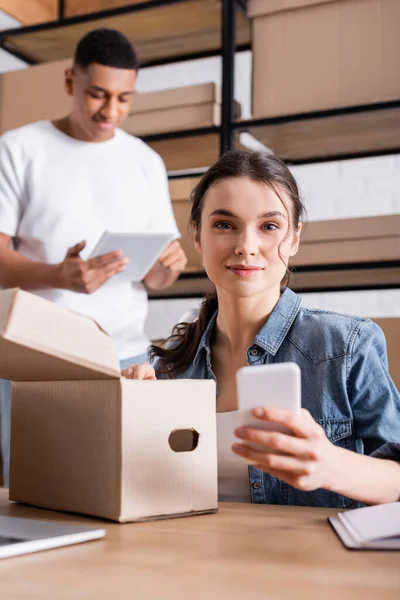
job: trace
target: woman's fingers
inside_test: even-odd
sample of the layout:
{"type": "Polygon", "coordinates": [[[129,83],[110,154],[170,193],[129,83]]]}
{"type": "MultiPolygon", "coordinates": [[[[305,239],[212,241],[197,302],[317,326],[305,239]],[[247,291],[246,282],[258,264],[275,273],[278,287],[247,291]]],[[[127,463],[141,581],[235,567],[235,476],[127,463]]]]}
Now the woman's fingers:
{"type": "Polygon", "coordinates": [[[255,417],[263,421],[269,421],[277,424],[286,426],[295,435],[301,438],[309,438],[314,437],[320,439],[325,436],[323,428],[317,423],[306,409],[302,409],[298,412],[274,408],[260,407],[253,410],[253,413],[255,417]]]}
{"type": "Polygon", "coordinates": [[[276,452],[294,456],[303,460],[317,460],[319,457],[319,447],[312,439],[300,438],[277,432],[270,432],[247,427],[241,427],[235,430],[235,435],[245,442],[257,443],[257,444],[265,447],[265,452],[276,452]]]}
{"type": "Polygon", "coordinates": [[[234,444],[232,447],[233,452],[243,458],[248,462],[267,472],[274,471],[278,471],[297,476],[311,476],[315,470],[315,463],[304,461],[290,456],[267,453],[254,450],[243,444],[234,444]]]}
{"type": "Polygon", "coordinates": [[[153,367],[148,363],[144,363],[137,365],[132,365],[123,371],[121,375],[128,379],[145,380],[155,380],[156,378],[155,372],[153,367]]]}

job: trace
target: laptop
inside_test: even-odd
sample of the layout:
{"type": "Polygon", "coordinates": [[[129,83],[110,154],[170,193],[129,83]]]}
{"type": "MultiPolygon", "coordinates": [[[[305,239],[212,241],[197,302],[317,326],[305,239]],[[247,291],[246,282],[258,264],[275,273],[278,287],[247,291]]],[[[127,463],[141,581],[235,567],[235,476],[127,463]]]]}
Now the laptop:
{"type": "Polygon", "coordinates": [[[20,555],[41,551],[102,538],[105,536],[105,530],[101,528],[91,528],[56,522],[10,517],[0,517],[0,559],[20,555]]]}

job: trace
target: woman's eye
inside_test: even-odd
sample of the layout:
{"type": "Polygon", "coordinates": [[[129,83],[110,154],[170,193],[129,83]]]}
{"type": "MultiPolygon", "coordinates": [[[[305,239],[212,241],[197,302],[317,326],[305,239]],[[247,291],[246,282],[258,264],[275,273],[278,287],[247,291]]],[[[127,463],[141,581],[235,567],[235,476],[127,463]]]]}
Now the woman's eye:
{"type": "Polygon", "coordinates": [[[278,229],[277,225],[270,223],[266,223],[262,225],[262,229],[266,231],[273,231],[277,229],[278,229]]]}
{"type": "Polygon", "coordinates": [[[219,222],[215,224],[215,227],[222,230],[229,230],[233,227],[232,226],[230,223],[226,222],[219,222]]]}

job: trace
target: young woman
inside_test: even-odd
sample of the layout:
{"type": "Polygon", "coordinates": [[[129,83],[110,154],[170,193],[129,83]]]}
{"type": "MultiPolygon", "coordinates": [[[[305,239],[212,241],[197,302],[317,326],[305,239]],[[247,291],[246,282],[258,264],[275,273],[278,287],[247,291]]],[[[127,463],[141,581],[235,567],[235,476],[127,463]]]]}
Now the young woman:
{"type": "Polygon", "coordinates": [[[298,250],[302,225],[303,208],[295,180],[283,162],[273,155],[238,152],[225,155],[206,173],[192,194],[191,225],[197,250],[201,253],[205,269],[217,292],[206,299],[195,323],[179,323],[163,348],[152,346],[150,355],[158,359],[154,369],[147,364],[129,368],[123,374],[131,378],[214,378],[217,382],[217,408],[220,499],[266,503],[349,508],[364,503],[373,504],[400,500],[400,397],[388,373],[385,340],[381,329],[368,319],[301,307],[299,297],[286,286],[289,260],[298,250]],[[260,407],[253,412],[257,418],[288,426],[293,435],[245,428],[235,429],[236,443],[227,451],[226,443],[237,404],[235,377],[237,369],[245,365],[259,365],[289,361],[297,363],[302,371],[302,409],[299,414],[260,407]],[[246,442],[256,442],[264,447],[263,452],[250,448],[246,442]]]}

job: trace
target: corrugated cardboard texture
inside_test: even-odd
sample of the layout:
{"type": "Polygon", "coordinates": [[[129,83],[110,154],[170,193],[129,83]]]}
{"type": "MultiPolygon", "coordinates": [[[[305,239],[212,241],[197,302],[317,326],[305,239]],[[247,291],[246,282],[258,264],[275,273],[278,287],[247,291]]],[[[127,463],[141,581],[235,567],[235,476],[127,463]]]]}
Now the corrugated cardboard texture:
{"type": "Polygon", "coordinates": [[[298,254],[291,261],[291,265],[315,265],[324,264],[380,261],[389,260],[398,260],[400,256],[400,215],[391,215],[387,216],[343,219],[307,223],[301,238],[301,242],[298,254]]]}
{"type": "Polygon", "coordinates": [[[120,520],[125,521],[169,515],[211,511],[217,509],[217,482],[215,404],[215,381],[170,380],[155,382],[134,382],[121,379],[123,400],[122,417],[122,503],[120,520]],[[184,429],[194,429],[199,435],[198,448],[188,452],[174,452],[168,442],[171,432],[184,429]]]}
{"type": "Polygon", "coordinates": [[[144,382],[123,380],[119,381],[37,382],[13,384],[10,479],[10,499],[46,508],[87,514],[119,521],[129,521],[213,511],[217,509],[217,474],[215,400],[215,383],[211,381],[192,381],[186,380],[144,382]],[[200,436],[198,447],[192,452],[173,452],[167,443],[171,431],[181,428],[196,428],[200,436]]]}
{"type": "Polygon", "coordinates": [[[389,371],[394,382],[398,390],[400,391],[400,346],[399,342],[400,338],[400,318],[373,318],[373,321],[377,323],[382,329],[386,337],[388,358],[389,362],[389,371]]]}
{"type": "Polygon", "coordinates": [[[190,194],[192,190],[201,179],[193,178],[186,178],[169,180],[169,188],[175,217],[181,236],[181,243],[188,258],[187,270],[198,270],[203,268],[201,256],[195,249],[189,227],[188,228],[191,207],[190,200],[190,194]]]}
{"type": "Polygon", "coordinates": [[[111,519],[118,519],[120,508],[120,478],[121,474],[120,451],[120,381],[96,381],[60,382],[29,382],[13,383],[12,389],[11,448],[10,477],[10,499],[45,508],[83,513],[111,519]]]}
{"type": "Polygon", "coordinates": [[[88,317],[59,306],[35,295],[18,289],[0,291],[0,377],[13,380],[24,380],[88,379],[119,378],[120,374],[118,357],[112,339],[98,328],[94,321],[88,317]],[[25,365],[26,369],[21,369],[21,360],[25,365]]]}
{"type": "Polygon", "coordinates": [[[400,71],[398,63],[400,52],[400,3],[396,0],[340,0],[333,2],[289,2],[261,3],[256,0],[249,0],[249,13],[259,14],[252,22],[253,42],[253,116],[257,118],[384,101],[397,100],[400,96],[400,71]]]}

